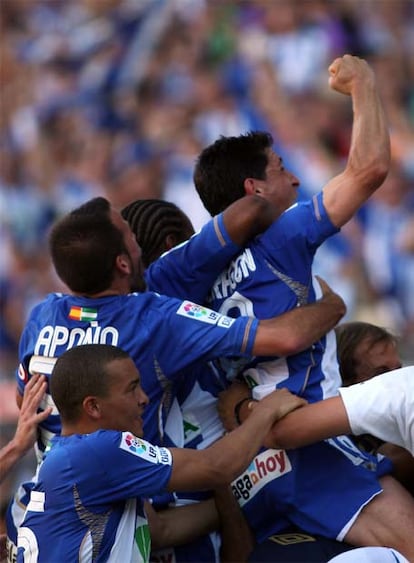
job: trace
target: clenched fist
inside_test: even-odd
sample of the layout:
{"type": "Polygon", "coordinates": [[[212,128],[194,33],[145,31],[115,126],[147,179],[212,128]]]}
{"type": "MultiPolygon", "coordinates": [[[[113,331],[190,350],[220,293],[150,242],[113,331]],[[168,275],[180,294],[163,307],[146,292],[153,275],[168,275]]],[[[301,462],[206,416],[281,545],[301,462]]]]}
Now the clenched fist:
{"type": "Polygon", "coordinates": [[[352,94],[354,88],[359,84],[364,83],[364,85],[375,84],[375,79],[374,72],[365,60],[354,56],[348,55],[335,59],[331,64],[328,69],[330,75],[329,80],[329,84],[330,88],[343,94],[350,95],[352,94]]]}

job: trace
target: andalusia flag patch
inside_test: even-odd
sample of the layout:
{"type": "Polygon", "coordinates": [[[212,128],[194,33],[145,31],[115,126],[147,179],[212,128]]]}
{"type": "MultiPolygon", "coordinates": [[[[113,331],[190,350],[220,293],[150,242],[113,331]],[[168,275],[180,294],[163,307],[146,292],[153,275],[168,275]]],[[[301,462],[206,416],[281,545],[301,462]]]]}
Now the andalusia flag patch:
{"type": "Polygon", "coordinates": [[[73,306],[70,310],[69,315],[68,315],[70,319],[84,321],[92,321],[97,319],[98,314],[96,309],[83,307],[73,306]]]}

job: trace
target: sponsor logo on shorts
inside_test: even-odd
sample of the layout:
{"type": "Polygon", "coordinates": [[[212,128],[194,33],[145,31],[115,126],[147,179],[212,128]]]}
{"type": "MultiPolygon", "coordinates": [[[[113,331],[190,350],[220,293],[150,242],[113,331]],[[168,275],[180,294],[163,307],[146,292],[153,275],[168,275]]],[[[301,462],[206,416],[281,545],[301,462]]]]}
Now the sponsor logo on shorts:
{"type": "Polygon", "coordinates": [[[129,432],[123,432],[121,442],[119,447],[124,450],[132,454],[154,463],[171,464],[172,459],[171,454],[168,449],[154,446],[148,442],[137,437],[129,432]]]}
{"type": "Polygon", "coordinates": [[[278,534],[268,537],[269,540],[280,545],[292,545],[302,543],[316,542],[316,539],[314,537],[307,534],[299,533],[289,533],[285,534],[278,534]]]}
{"type": "Polygon", "coordinates": [[[268,483],[290,472],[292,468],[290,461],[285,450],[281,450],[269,449],[256,456],[245,472],[232,482],[232,487],[233,493],[241,506],[243,506],[252,498],[268,483]]]}
{"type": "Polygon", "coordinates": [[[222,327],[227,328],[233,324],[234,320],[228,317],[226,317],[212,310],[194,303],[188,301],[184,301],[180,306],[177,312],[177,314],[210,324],[217,324],[222,327]]]}

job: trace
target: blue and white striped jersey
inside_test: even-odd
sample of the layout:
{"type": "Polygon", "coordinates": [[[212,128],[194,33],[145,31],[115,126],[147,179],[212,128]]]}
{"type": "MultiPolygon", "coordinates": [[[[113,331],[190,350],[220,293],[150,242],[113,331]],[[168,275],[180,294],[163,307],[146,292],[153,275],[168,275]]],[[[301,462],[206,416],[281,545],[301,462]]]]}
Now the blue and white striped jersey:
{"type": "Polygon", "coordinates": [[[22,525],[19,529],[17,561],[78,561],[82,563],[101,562],[130,562],[139,563],[148,561],[150,552],[150,536],[143,504],[144,499],[164,490],[170,480],[172,457],[168,449],[156,447],[128,432],[101,430],[90,434],[54,438],[39,471],[38,480],[33,490],[22,525]]]}

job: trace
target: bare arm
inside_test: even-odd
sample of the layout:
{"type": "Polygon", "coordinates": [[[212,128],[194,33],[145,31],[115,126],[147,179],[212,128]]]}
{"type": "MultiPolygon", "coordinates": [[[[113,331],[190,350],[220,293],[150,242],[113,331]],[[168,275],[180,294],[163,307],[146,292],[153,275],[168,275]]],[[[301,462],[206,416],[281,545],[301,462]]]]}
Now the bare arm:
{"type": "Polygon", "coordinates": [[[214,499],[210,499],[205,501],[195,503],[190,505],[171,508],[159,511],[155,511],[151,504],[147,502],[145,504],[145,511],[147,516],[150,529],[152,548],[158,549],[180,545],[190,542],[199,537],[219,528],[219,519],[214,499]]]}
{"type": "Polygon", "coordinates": [[[234,496],[230,487],[224,486],[215,490],[215,500],[220,520],[221,547],[220,552],[220,559],[221,563],[225,563],[236,562],[241,563],[246,561],[254,546],[255,542],[254,536],[235,497],[234,496]]]}
{"type": "Polygon", "coordinates": [[[22,401],[15,435],[11,441],[0,450],[0,474],[2,480],[6,476],[20,459],[33,445],[37,436],[37,425],[48,417],[52,409],[49,408],[39,413],[37,411],[45,391],[47,384],[44,376],[34,374],[26,386],[22,401]]]}
{"type": "Polygon", "coordinates": [[[210,228],[204,229],[184,243],[175,247],[168,253],[162,255],[149,266],[146,272],[146,280],[149,289],[165,295],[192,301],[203,304],[217,277],[228,265],[229,261],[235,257],[249,240],[267,229],[280,214],[272,204],[257,196],[253,195],[243,197],[230,205],[220,216],[211,220],[210,228]],[[207,243],[211,235],[211,226],[214,230],[216,239],[213,244],[207,243]],[[234,244],[227,244],[229,237],[234,244]]]}
{"type": "Polygon", "coordinates": [[[279,390],[270,394],[259,402],[245,423],[204,450],[178,449],[171,449],[173,460],[172,471],[168,487],[170,491],[191,490],[200,490],[208,488],[216,488],[222,485],[228,484],[245,469],[261,447],[264,439],[274,422],[291,410],[303,404],[303,400],[296,397],[285,390],[279,390]]]}
{"type": "Polygon", "coordinates": [[[223,213],[223,220],[227,231],[232,241],[242,247],[255,236],[265,231],[280,215],[280,211],[272,204],[261,197],[254,195],[248,195],[231,204],[223,213]]]}
{"type": "Polygon", "coordinates": [[[386,442],[378,448],[378,452],[389,458],[393,464],[393,475],[405,488],[409,490],[412,495],[414,495],[414,456],[409,451],[402,447],[386,442]]]}
{"type": "Polygon", "coordinates": [[[260,321],[257,331],[253,349],[254,355],[270,355],[289,356],[305,349],[318,340],[334,327],[346,312],[345,304],[339,295],[335,294],[323,280],[318,278],[324,295],[314,303],[294,309],[274,318],[260,321]]]}
{"type": "Polygon", "coordinates": [[[282,420],[274,425],[271,432],[265,442],[267,447],[278,447],[286,449],[305,446],[322,440],[331,437],[351,433],[351,429],[343,402],[341,397],[338,396],[305,406],[289,414],[282,420]]]}
{"type": "Polygon", "coordinates": [[[390,142],[387,122],[384,111],[376,86],[374,73],[366,61],[346,54],[341,58],[337,58],[329,67],[330,78],[329,83],[331,88],[343,94],[351,95],[352,99],[354,118],[350,151],[345,171],[334,178],[326,185],[323,191],[323,201],[328,214],[332,222],[338,227],[344,225],[383,182],[387,175],[390,163],[390,142]]]}
{"type": "Polygon", "coordinates": [[[152,549],[158,549],[182,545],[211,532],[219,529],[222,537],[221,561],[241,561],[246,559],[254,544],[254,538],[241,510],[229,486],[223,486],[215,490],[214,498],[204,501],[185,506],[169,508],[156,512],[149,502],[145,502],[145,509],[150,529],[152,549]]]}

